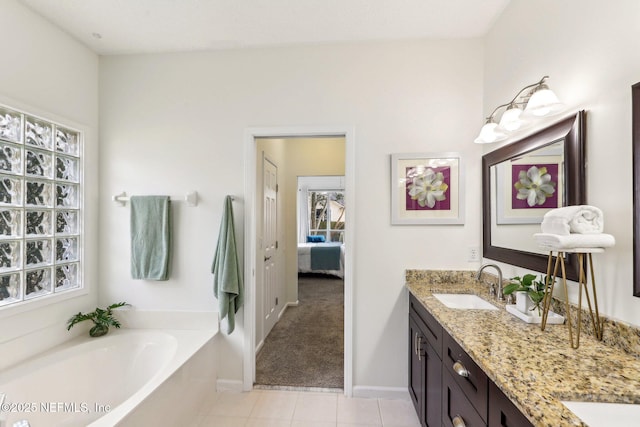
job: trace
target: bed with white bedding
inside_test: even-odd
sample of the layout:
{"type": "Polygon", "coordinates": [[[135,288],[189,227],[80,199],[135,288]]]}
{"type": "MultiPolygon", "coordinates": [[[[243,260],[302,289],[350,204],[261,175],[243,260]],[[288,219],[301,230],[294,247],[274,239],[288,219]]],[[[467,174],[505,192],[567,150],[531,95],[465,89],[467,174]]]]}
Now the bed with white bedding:
{"type": "Polygon", "coordinates": [[[337,242],[330,242],[326,243],[298,243],[298,273],[317,273],[333,275],[344,279],[344,244],[337,242]]]}

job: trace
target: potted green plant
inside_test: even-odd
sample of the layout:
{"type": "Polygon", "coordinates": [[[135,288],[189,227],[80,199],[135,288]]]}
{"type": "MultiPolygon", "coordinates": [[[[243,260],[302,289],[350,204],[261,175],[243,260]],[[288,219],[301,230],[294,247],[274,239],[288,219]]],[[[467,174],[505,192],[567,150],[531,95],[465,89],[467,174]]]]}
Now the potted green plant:
{"type": "Polygon", "coordinates": [[[506,296],[515,293],[516,297],[516,305],[519,310],[525,313],[536,309],[539,317],[541,314],[541,306],[545,295],[546,277],[541,275],[540,280],[536,280],[536,276],[532,274],[527,274],[522,277],[517,276],[510,279],[510,283],[504,287],[503,292],[506,296]]]}
{"type": "Polygon", "coordinates": [[[121,324],[114,316],[112,312],[113,309],[124,306],[129,304],[125,302],[113,303],[105,309],[97,308],[93,312],[85,313],[80,312],[72,317],[68,321],[67,330],[69,330],[77,323],[87,320],[91,320],[95,325],[90,329],[89,334],[92,337],[98,337],[107,334],[111,325],[116,328],[120,328],[121,324]]]}

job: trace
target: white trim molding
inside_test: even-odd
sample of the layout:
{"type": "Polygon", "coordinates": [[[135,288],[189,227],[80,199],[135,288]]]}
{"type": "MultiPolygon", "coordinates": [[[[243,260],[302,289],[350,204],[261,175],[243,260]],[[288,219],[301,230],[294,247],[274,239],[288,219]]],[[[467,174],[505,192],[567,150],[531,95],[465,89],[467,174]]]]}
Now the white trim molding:
{"type": "Polygon", "coordinates": [[[365,386],[353,386],[353,397],[364,398],[377,398],[401,400],[405,400],[410,401],[410,396],[407,388],[389,387],[365,386]]]}
{"type": "Polygon", "coordinates": [[[216,392],[243,392],[243,382],[239,380],[233,380],[217,379],[216,384],[216,392]]]}

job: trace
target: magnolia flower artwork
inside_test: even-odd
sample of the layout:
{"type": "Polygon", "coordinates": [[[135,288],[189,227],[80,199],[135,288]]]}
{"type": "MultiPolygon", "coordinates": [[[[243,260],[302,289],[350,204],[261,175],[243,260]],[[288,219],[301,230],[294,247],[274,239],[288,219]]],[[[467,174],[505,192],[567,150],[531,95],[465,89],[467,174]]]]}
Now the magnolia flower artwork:
{"type": "Polygon", "coordinates": [[[540,208],[554,208],[558,207],[558,196],[556,190],[558,174],[558,164],[543,164],[541,165],[514,165],[512,171],[514,195],[512,199],[512,207],[515,209],[540,208]]]}
{"type": "Polygon", "coordinates": [[[407,210],[419,210],[424,209],[445,210],[449,209],[449,193],[450,167],[432,167],[418,166],[407,169],[406,175],[407,179],[406,188],[407,188],[406,207],[407,210]]]}
{"type": "Polygon", "coordinates": [[[391,224],[397,225],[404,224],[413,225],[422,224],[426,225],[445,224],[464,224],[463,195],[461,159],[459,153],[448,152],[444,153],[404,153],[391,155],[391,224]]]}

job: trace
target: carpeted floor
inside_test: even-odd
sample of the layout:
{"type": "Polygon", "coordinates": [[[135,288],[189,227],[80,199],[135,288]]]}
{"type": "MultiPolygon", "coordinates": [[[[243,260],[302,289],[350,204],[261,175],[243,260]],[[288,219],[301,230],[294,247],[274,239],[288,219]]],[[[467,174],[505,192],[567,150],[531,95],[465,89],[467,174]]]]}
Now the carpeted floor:
{"type": "Polygon", "coordinates": [[[256,358],[256,384],[267,386],[343,388],[344,339],[344,281],[338,278],[318,275],[312,276],[299,276],[298,291],[299,306],[289,307],[267,337],[256,358]]]}

